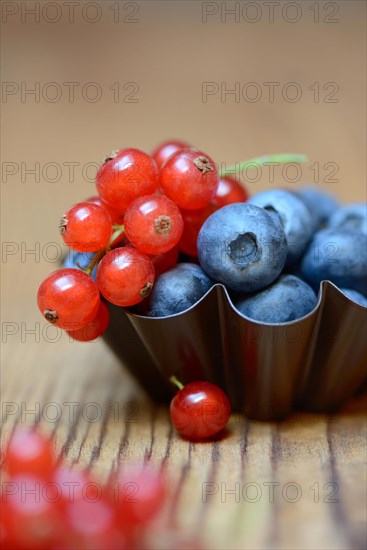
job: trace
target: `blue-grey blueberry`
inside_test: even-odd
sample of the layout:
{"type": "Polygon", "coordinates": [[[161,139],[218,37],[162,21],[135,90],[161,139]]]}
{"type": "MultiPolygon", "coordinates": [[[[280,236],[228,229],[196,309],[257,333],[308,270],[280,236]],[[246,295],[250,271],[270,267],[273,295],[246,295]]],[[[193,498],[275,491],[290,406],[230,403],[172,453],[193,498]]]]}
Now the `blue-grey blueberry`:
{"type": "Polygon", "coordinates": [[[283,228],[279,222],[263,209],[248,203],[235,203],[226,206],[213,213],[204,223],[199,233],[198,240],[198,254],[200,263],[205,272],[213,279],[222,283],[230,289],[240,292],[250,292],[266,287],[278,277],[284,266],[287,253],[287,242],[283,228]]]}
{"type": "Polygon", "coordinates": [[[282,275],[269,287],[259,292],[243,297],[235,304],[237,309],[244,315],[254,320],[264,323],[282,323],[292,321],[300,318],[312,311],[316,305],[317,301],[316,294],[310,286],[298,277],[289,274],[287,275],[282,275]]]}
{"type": "Polygon", "coordinates": [[[287,239],[288,249],[286,263],[289,266],[296,262],[301,256],[305,250],[314,230],[311,214],[303,202],[296,194],[286,190],[280,189],[271,189],[253,195],[248,201],[248,203],[264,208],[277,221],[282,225],[287,239]]]}
{"type": "Polygon", "coordinates": [[[344,205],[336,210],[330,217],[327,224],[328,227],[346,229],[352,229],[360,231],[367,234],[367,203],[354,203],[352,204],[344,205]]]}
{"type": "Polygon", "coordinates": [[[340,204],[334,195],[316,186],[308,185],[303,185],[298,190],[298,195],[305,204],[309,210],[315,223],[315,228],[318,229],[324,225],[335,210],[339,208],[340,204]]]}
{"type": "Polygon", "coordinates": [[[317,291],[322,280],[329,280],[339,287],[344,288],[348,288],[359,291],[363,294],[367,294],[367,235],[357,231],[327,228],[323,229],[316,233],[302,259],[300,269],[301,276],[317,291]]]}
{"type": "MultiPolygon", "coordinates": [[[[94,257],[95,253],[79,252],[73,250],[69,250],[69,252],[65,259],[63,263],[63,268],[74,268],[78,269],[82,268],[86,268],[90,263],[94,257]]],[[[96,276],[97,264],[93,270],[91,276],[96,282],[96,276]]]]}
{"type": "Polygon", "coordinates": [[[149,298],[147,310],[145,314],[152,317],[163,317],[175,314],[185,310],[194,305],[213,285],[213,281],[207,276],[199,265],[191,263],[181,263],[170,270],[160,275],[156,280],[149,298]]]}

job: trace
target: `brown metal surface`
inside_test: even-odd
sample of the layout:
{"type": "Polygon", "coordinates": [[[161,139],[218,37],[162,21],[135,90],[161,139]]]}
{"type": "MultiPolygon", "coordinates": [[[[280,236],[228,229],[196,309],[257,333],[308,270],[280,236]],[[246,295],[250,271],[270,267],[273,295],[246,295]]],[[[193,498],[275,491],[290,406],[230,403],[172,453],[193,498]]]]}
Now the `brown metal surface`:
{"type": "Polygon", "coordinates": [[[224,286],[217,284],[194,306],[182,313],[164,318],[152,318],[140,316],[108,304],[111,314],[111,324],[105,336],[106,340],[125,365],[154,399],[168,400],[175,390],[166,382],[173,373],[184,383],[202,379],[211,381],[222,387],[230,397],[234,409],[243,411],[250,419],[271,420],[283,418],[294,408],[324,412],[334,411],[358,390],[366,378],[367,338],[367,309],[353,302],[345,296],[330,282],[323,282],[317,306],[310,314],[295,322],[268,325],[258,323],[244,317],[236,311],[224,286]]]}

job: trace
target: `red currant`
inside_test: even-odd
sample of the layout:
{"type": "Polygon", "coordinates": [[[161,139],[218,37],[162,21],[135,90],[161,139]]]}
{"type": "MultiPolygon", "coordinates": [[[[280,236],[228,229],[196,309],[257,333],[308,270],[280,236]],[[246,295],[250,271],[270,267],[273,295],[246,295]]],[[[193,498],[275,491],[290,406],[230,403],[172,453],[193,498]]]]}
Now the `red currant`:
{"type": "Polygon", "coordinates": [[[156,277],[172,268],[177,264],[179,255],[179,247],[178,245],[173,248],[167,252],[163,254],[156,255],[150,256],[153,263],[155,270],[156,277]]]}
{"type": "Polygon", "coordinates": [[[85,536],[94,536],[103,534],[113,527],[114,523],[114,512],[111,506],[101,498],[95,501],[95,497],[91,498],[86,498],[77,499],[73,502],[69,503],[66,511],[69,522],[75,531],[85,536]]]}
{"type": "Polygon", "coordinates": [[[7,488],[7,494],[3,496],[1,515],[4,511],[3,507],[5,503],[5,518],[1,517],[5,524],[5,530],[12,545],[11,549],[37,550],[41,549],[50,550],[58,547],[57,542],[63,528],[61,508],[59,504],[59,494],[58,487],[43,478],[26,474],[21,474],[10,478],[7,488]]]}
{"type": "Polygon", "coordinates": [[[158,168],[162,167],[165,161],[175,153],[189,147],[189,144],[182,141],[176,140],[171,140],[163,143],[154,151],[152,155],[157,164],[158,168]]]}
{"type": "Polygon", "coordinates": [[[94,319],[87,324],[81,328],[76,330],[67,331],[70,336],[75,340],[83,342],[91,341],[96,339],[102,335],[107,329],[109,324],[110,318],[109,310],[104,302],[100,301],[99,309],[94,319]]]}
{"type": "Polygon", "coordinates": [[[84,202],[95,204],[104,208],[109,214],[111,218],[113,224],[117,224],[119,225],[123,223],[123,217],[124,211],[120,212],[114,209],[108,204],[104,201],[98,196],[93,196],[91,197],[86,199],[84,202]]]}
{"type": "Polygon", "coordinates": [[[150,156],[143,152],[136,149],[123,149],[111,155],[101,167],[97,174],[97,186],[98,192],[102,199],[116,210],[121,211],[125,210],[134,200],[141,196],[154,193],[158,187],[158,170],[155,162],[150,156]]]}
{"type": "Polygon", "coordinates": [[[130,527],[139,525],[144,528],[155,517],[162,507],[166,496],[166,488],[164,479],[161,473],[148,466],[143,469],[139,469],[130,465],[121,475],[117,477],[116,484],[118,490],[118,494],[114,494],[114,499],[117,506],[117,512],[119,521],[121,525],[130,527]]]}
{"type": "Polygon", "coordinates": [[[155,274],[153,263],[149,257],[130,246],[113,249],[104,256],[99,265],[97,271],[97,283],[101,293],[108,301],[116,305],[127,307],[137,304],[149,295],[154,284],[155,274]]]}
{"type": "Polygon", "coordinates": [[[64,466],[59,466],[55,471],[53,477],[53,482],[57,484],[61,493],[61,505],[64,506],[68,503],[82,498],[86,491],[89,480],[85,473],[75,469],[71,469],[64,466]]]}
{"type": "Polygon", "coordinates": [[[216,209],[216,207],[210,203],[204,208],[196,210],[181,210],[184,226],[183,233],[179,245],[181,251],[190,256],[198,257],[197,242],[198,235],[202,226],[205,221],[216,209]]]}
{"type": "Polygon", "coordinates": [[[249,199],[249,194],[247,190],[235,179],[231,177],[227,176],[220,179],[218,187],[214,197],[211,202],[219,208],[220,208],[228,204],[239,202],[245,202],[249,199]]]}
{"type": "Polygon", "coordinates": [[[100,295],[96,284],[91,277],[81,270],[72,268],[64,268],[51,273],[40,285],[37,298],[40,311],[46,320],[58,327],[70,330],[75,330],[81,328],[94,319],[98,311],[100,300],[100,295]]]}
{"type": "Polygon", "coordinates": [[[177,244],[181,237],[183,229],[183,223],[181,214],[177,206],[169,199],[163,195],[150,195],[141,197],[134,201],[126,211],[124,219],[124,226],[126,235],[131,243],[140,251],[149,254],[161,254],[167,252],[177,244]]]}
{"type": "Polygon", "coordinates": [[[80,252],[92,252],[100,250],[106,247],[109,241],[112,230],[112,221],[110,216],[106,209],[101,206],[87,202],[83,202],[75,205],[67,211],[60,221],[59,229],[64,242],[71,248],[80,252]]]}
{"type": "Polygon", "coordinates": [[[12,476],[18,474],[28,474],[47,478],[52,475],[53,469],[53,451],[51,443],[36,431],[29,429],[17,429],[11,438],[7,447],[6,456],[7,461],[6,465],[8,473],[12,476]]]}
{"type": "Polygon", "coordinates": [[[202,381],[196,381],[183,386],[173,398],[170,407],[170,415],[172,423],[180,434],[184,437],[190,440],[199,440],[207,438],[219,432],[224,428],[228,421],[231,413],[231,407],[228,399],[225,393],[217,386],[208,382],[202,381]]]}
{"type": "Polygon", "coordinates": [[[160,178],[160,183],[164,193],[180,207],[186,209],[197,209],[202,208],[208,204],[214,196],[219,182],[218,170],[214,163],[207,155],[194,149],[185,149],[176,153],[169,158],[161,169],[160,178]]]}

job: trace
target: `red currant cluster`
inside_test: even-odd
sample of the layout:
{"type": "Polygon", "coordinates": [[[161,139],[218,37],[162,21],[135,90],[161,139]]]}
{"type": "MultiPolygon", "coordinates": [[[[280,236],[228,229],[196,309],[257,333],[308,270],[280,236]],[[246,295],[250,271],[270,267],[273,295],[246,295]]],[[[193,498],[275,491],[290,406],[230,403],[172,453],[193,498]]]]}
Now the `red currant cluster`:
{"type": "Polygon", "coordinates": [[[129,466],[121,473],[116,474],[108,484],[102,484],[92,481],[86,473],[55,464],[52,447],[49,441],[43,438],[37,431],[17,430],[11,439],[6,452],[6,469],[1,488],[0,545],[5,550],[14,550],[83,549],[119,550],[145,547],[143,542],[146,529],[165,503],[167,491],[162,475],[148,466],[141,469],[129,466]]]}
{"type": "Polygon", "coordinates": [[[209,156],[183,142],[171,141],[163,144],[151,155],[135,149],[124,149],[111,153],[104,161],[97,174],[96,184],[99,196],[90,198],[71,207],[60,220],[60,233],[65,244],[78,253],[93,253],[93,258],[86,267],[65,268],[50,274],[40,286],[38,293],[38,306],[43,316],[51,323],[66,330],[74,339],[84,341],[95,339],[105,331],[109,322],[109,313],[104,303],[100,301],[100,295],[113,304],[125,307],[137,304],[149,295],[157,275],[177,264],[179,251],[191,256],[197,256],[197,238],[201,227],[208,216],[216,210],[227,204],[246,200],[248,196],[244,188],[231,177],[220,177],[217,166],[209,156]],[[97,265],[96,282],[90,276],[97,265]]]}

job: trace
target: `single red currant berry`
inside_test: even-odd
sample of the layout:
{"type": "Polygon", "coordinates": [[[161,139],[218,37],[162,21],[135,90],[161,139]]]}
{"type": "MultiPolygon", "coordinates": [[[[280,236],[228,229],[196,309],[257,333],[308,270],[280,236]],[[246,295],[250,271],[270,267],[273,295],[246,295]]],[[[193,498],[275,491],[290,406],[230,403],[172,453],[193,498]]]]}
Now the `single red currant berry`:
{"type": "Polygon", "coordinates": [[[162,254],[173,248],[177,244],[181,237],[183,229],[183,223],[181,214],[177,206],[169,199],[163,195],[151,195],[141,197],[134,201],[126,211],[124,219],[124,226],[126,235],[132,245],[136,247],[139,251],[149,254],[162,254]]]}
{"type": "Polygon", "coordinates": [[[72,268],[65,268],[53,272],[43,281],[39,288],[37,299],[40,311],[47,321],[56,326],[64,329],[73,330],[81,328],[91,321],[97,313],[100,301],[100,295],[96,284],[91,277],[81,270],[72,268]]]}
{"type": "Polygon", "coordinates": [[[106,209],[95,204],[85,202],[76,204],[65,213],[60,222],[59,228],[62,238],[66,245],[75,250],[81,252],[92,252],[100,250],[106,247],[109,241],[112,230],[112,220],[106,209]]]}
{"type": "Polygon", "coordinates": [[[120,524],[124,529],[136,526],[142,527],[146,527],[160,511],[165,501],[167,490],[163,475],[160,471],[156,470],[149,466],[145,466],[143,469],[129,465],[121,474],[117,475],[116,480],[117,494],[114,490],[114,500],[117,511],[118,520],[120,524]],[[136,498],[130,498],[133,490],[136,498]]]}
{"type": "MultiPolygon", "coordinates": [[[[105,537],[113,530],[115,522],[115,514],[111,505],[107,502],[100,498],[95,500],[96,497],[90,498],[86,498],[78,499],[73,502],[68,503],[65,510],[67,520],[72,529],[78,534],[86,538],[105,537]]],[[[94,546],[94,548],[103,548],[103,546],[94,546]]]]}
{"type": "Polygon", "coordinates": [[[246,202],[250,196],[248,191],[238,182],[232,177],[227,176],[221,178],[216,192],[214,197],[211,202],[219,208],[220,208],[228,204],[239,202],[246,202]]]}
{"type": "Polygon", "coordinates": [[[167,252],[162,254],[154,255],[150,256],[153,263],[155,270],[156,277],[172,268],[177,264],[179,255],[179,246],[177,245],[167,252]]]}
{"type": "Polygon", "coordinates": [[[98,196],[93,196],[91,197],[86,199],[84,202],[95,204],[104,208],[109,214],[111,218],[113,224],[117,224],[119,225],[123,223],[123,217],[124,211],[120,212],[114,209],[108,204],[104,201],[98,196]]]}
{"type": "Polygon", "coordinates": [[[100,291],[105,298],[114,305],[127,307],[134,305],[140,302],[150,294],[155,280],[155,273],[153,264],[150,257],[129,246],[114,249],[105,255],[98,266],[97,273],[97,283],[100,291]]]}
{"type": "Polygon", "coordinates": [[[109,324],[110,318],[109,311],[105,303],[101,300],[98,311],[94,319],[87,324],[81,328],[76,330],[67,331],[70,336],[75,340],[83,342],[91,341],[96,339],[100,337],[107,329],[109,324]]]}
{"type": "Polygon", "coordinates": [[[179,140],[171,140],[163,143],[156,148],[152,155],[159,169],[163,166],[164,162],[169,158],[175,153],[182,150],[190,147],[189,144],[179,140]]]}
{"type": "Polygon", "coordinates": [[[228,422],[231,412],[231,407],[227,396],[220,388],[213,384],[203,381],[191,382],[185,386],[180,385],[181,388],[171,401],[170,410],[171,421],[179,433],[185,438],[192,440],[198,440],[207,438],[216,434],[222,430],[228,422]]]}
{"type": "Polygon", "coordinates": [[[184,227],[181,239],[179,245],[181,251],[190,256],[198,257],[197,243],[198,235],[203,224],[208,217],[217,209],[214,205],[210,203],[204,208],[196,210],[181,210],[181,214],[184,222],[184,227]]]}
{"type": "Polygon", "coordinates": [[[158,187],[158,170],[155,162],[150,156],[143,152],[136,149],[122,149],[113,156],[109,157],[107,161],[102,165],[97,174],[97,186],[98,192],[102,199],[116,210],[123,211],[135,200],[141,196],[154,193],[158,187]]]}
{"type": "Polygon", "coordinates": [[[6,451],[6,467],[10,476],[21,474],[27,474],[47,478],[51,476],[54,470],[53,461],[53,450],[50,441],[40,435],[37,431],[29,429],[17,429],[12,436],[8,444],[6,451]]]}
{"type": "Polygon", "coordinates": [[[60,503],[62,507],[67,503],[82,499],[85,495],[88,489],[87,485],[91,482],[90,481],[86,474],[82,471],[63,466],[59,466],[55,471],[52,480],[59,487],[61,495],[60,503]]]}
{"type": "Polygon", "coordinates": [[[214,196],[219,182],[218,170],[213,161],[205,154],[194,149],[185,149],[176,153],[167,160],[161,170],[160,177],[160,184],[165,194],[181,208],[188,209],[197,209],[202,208],[208,204],[214,196]]]}
{"type": "MultiPolygon", "coordinates": [[[[13,486],[13,490],[6,495],[6,512],[10,512],[4,526],[13,545],[12,549],[36,550],[58,548],[59,538],[63,528],[63,519],[59,502],[60,497],[59,488],[53,483],[43,477],[23,473],[14,476],[9,480],[10,487],[13,486]]],[[[3,515],[3,503],[1,504],[1,515],[3,515]]]]}

